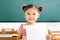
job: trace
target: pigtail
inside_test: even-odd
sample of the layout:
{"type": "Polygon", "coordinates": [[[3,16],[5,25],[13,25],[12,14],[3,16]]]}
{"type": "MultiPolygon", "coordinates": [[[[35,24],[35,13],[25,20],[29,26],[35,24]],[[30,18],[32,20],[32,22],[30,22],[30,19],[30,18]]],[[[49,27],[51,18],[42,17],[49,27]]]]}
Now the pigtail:
{"type": "Polygon", "coordinates": [[[28,10],[28,9],[33,7],[33,4],[31,4],[27,5],[23,4],[22,9],[24,11],[28,10]]]}
{"type": "Polygon", "coordinates": [[[22,5],[22,10],[25,11],[26,11],[27,5],[25,4],[22,5]]]}
{"type": "Polygon", "coordinates": [[[45,7],[42,6],[38,7],[38,10],[41,12],[44,8],[45,7]]]}
{"type": "Polygon", "coordinates": [[[29,5],[23,4],[22,6],[22,10],[25,11],[29,9],[30,8],[37,8],[40,13],[42,11],[44,7],[42,6],[37,7],[36,5],[30,4],[29,5]]]}

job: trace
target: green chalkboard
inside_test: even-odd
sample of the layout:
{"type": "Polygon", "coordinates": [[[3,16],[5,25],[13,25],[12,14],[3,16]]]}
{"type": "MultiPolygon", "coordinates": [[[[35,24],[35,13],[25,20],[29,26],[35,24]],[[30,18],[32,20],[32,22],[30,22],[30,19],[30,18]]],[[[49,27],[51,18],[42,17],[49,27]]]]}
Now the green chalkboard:
{"type": "Polygon", "coordinates": [[[44,7],[44,9],[41,13],[41,15],[39,19],[37,20],[40,21],[60,21],[60,0],[0,0],[0,21],[26,21],[24,17],[24,13],[21,9],[22,4],[36,4],[38,6],[43,5],[44,7]]]}

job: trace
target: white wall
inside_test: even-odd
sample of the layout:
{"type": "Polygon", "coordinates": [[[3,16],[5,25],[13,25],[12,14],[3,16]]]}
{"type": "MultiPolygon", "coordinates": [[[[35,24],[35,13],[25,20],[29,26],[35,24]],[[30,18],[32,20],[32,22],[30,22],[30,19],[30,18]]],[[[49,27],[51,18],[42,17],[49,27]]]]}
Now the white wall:
{"type": "Polygon", "coordinates": [[[53,22],[55,23],[51,22],[53,23],[49,22],[51,23],[47,23],[48,29],[55,31],[53,30],[59,30],[60,32],[60,22],[53,22]]]}
{"type": "Polygon", "coordinates": [[[9,28],[13,28],[16,29],[14,30],[19,29],[20,25],[21,24],[23,23],[13,23],[9,22],[11,23],[0,23],[0,32],[3,26],[4,29],[9,28]]]}
{"type": "MultiPolygon", "coordinates": [[[[0,22],[0,32],[3,26],[3,28],[12,28],[16,29],[14,30],[19,29],[20,25],[24,23],[22,22],[23,23],[19,22],[21,23],[17,22],[16,23],[14,22],[15,23],[9,22],[11,23],[6,22],[2,22],[1,24],[0,22]]],[[[54,30],[60,30],[60,22],[40,22],[40,24],[44,24],[49,28],[47,29],[54,30]]],[[[39,23],[39,22],[38,21],[38,23],[39,23]]]]}

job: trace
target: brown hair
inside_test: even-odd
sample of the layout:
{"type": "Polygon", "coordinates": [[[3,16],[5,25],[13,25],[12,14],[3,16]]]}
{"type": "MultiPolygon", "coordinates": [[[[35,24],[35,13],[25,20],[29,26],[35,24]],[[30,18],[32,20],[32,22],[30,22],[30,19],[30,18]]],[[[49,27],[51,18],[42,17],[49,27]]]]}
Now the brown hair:
{"type": "Polygon", "coordinates": [[[43,8],[43,6],[36,7],[38,6],[31,4],[27,5],[23,5],[22,7],[22,10],[25,11],[29,9],[29,8],[33,8],[33,7],[37,8],[39,12],[41,12],[43,8]]]}

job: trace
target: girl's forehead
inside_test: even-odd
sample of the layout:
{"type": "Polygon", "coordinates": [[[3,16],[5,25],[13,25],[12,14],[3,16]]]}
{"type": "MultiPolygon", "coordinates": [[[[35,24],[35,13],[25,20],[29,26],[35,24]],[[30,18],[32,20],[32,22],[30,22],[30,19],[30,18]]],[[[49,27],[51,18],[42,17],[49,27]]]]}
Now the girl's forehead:
{"type": "Polygon", "coordinates": [[[39,11],[35,8],[29,8],[29,9],[24,12],[37,12],[39,11]]]}
{"type": "Polygon", "coordinates": [[[39,14],[39,12],[38,11],[33,9],[30,9],[26,11],[25,14],[29,13],[30,14],[39,14]]]}

